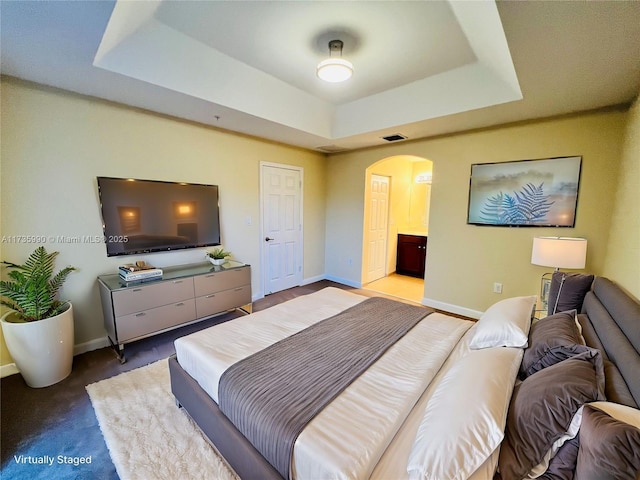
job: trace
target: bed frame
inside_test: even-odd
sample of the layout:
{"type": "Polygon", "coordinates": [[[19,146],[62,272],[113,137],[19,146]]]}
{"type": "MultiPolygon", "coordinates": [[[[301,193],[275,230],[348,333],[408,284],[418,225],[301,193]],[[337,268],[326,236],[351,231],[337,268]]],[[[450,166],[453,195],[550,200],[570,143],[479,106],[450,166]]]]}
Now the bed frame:
{"type": "Polygon", "coordinates": [[[597,348],[603,353],[605,361],[606,396],[608,400],[638,408],[640,404],[640,338],[640,302],[625,292],[612,281],[604,277],[596,277],[591,289],[586,295],[579,318],[587,345],[597,348]]]}
{"type": "Polygon", "coordinates": [[[217,404],[179,364],[174,354],[169,359],[169,366],[171,382],[171,389],[179,406],[183,407],[221,455],[242,480],[258,479],[271,480],[282,480],[282,476],[271,465],[236,428],[220,410],[217,404]]]}
{"type": "MultiPolygon", "coordinates": [[[[640,302],[626,293],[613,282],[603,277],[597,277],[592,287],[585,298],[579,319],[587,345],[600,349],[605,357],[607,386],[606,392],[608,400],[638,408],[640,404],[640,314],[640,302]]],[[[178,405],[184,408],[222,456],[241,479],[282,480],[281,476],[220,411],[218,406],[190,375],[181,368],[174,355],[169,360],[171,388],[178,405]]]]}

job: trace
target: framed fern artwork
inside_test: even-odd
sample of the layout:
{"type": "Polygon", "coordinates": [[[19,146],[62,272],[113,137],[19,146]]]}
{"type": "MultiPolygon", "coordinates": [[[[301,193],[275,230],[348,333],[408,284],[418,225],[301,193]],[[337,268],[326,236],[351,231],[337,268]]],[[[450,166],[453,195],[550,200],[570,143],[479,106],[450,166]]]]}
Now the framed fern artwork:
{"type": "Polygon", "coordinates": [[[581,171],[581,156],[542,159],[514,161],[498,163],[472,164],[471,170],[467,224],[476,225],[505,226],[512,227],[574,227],[581,171]]]}

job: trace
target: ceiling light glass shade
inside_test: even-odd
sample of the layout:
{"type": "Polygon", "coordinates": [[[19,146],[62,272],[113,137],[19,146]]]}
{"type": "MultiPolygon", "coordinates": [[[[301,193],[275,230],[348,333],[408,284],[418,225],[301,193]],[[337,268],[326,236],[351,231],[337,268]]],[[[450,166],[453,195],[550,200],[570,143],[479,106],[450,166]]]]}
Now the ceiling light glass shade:
{"type": "Polygon", "coordinates": [[[532,264],[556,268],[575,269],[584,269],[586,261],[587,240],[583,238],[557,237],[534,237],[533,244],[531,262],[532,264]]]}
{"type": "Polygon", "coordinates": [[[353,75],[353,65],[348,61],[341,58],[328,58],[317,65],[317,76],[321,79],[328,82],[335,83],[346,81],[353,75]]]}

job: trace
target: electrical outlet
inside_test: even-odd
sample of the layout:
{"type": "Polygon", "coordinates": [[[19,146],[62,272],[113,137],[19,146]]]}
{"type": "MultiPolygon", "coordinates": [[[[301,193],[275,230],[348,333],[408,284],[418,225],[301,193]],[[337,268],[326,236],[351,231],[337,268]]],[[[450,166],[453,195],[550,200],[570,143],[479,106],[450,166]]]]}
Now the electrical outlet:
{"type": "Polygon", "coordinates": [[[493,285],[493,292],[501,295],[503,287],[502,283],[498,283],[496,281],[493,285]]]}

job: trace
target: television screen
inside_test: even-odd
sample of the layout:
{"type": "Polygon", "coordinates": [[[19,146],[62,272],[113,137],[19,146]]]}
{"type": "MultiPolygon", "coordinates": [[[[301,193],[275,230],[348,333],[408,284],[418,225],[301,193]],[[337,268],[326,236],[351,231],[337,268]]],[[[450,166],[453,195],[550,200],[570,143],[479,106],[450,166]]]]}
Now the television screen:
{"type": "Polygon", "coordinates": [[[97,177],[107,256],[112,256],[220,245],[219,206],[219,191],[216,185],[193,184],[170,182],[102,177],[97,177]]]}

